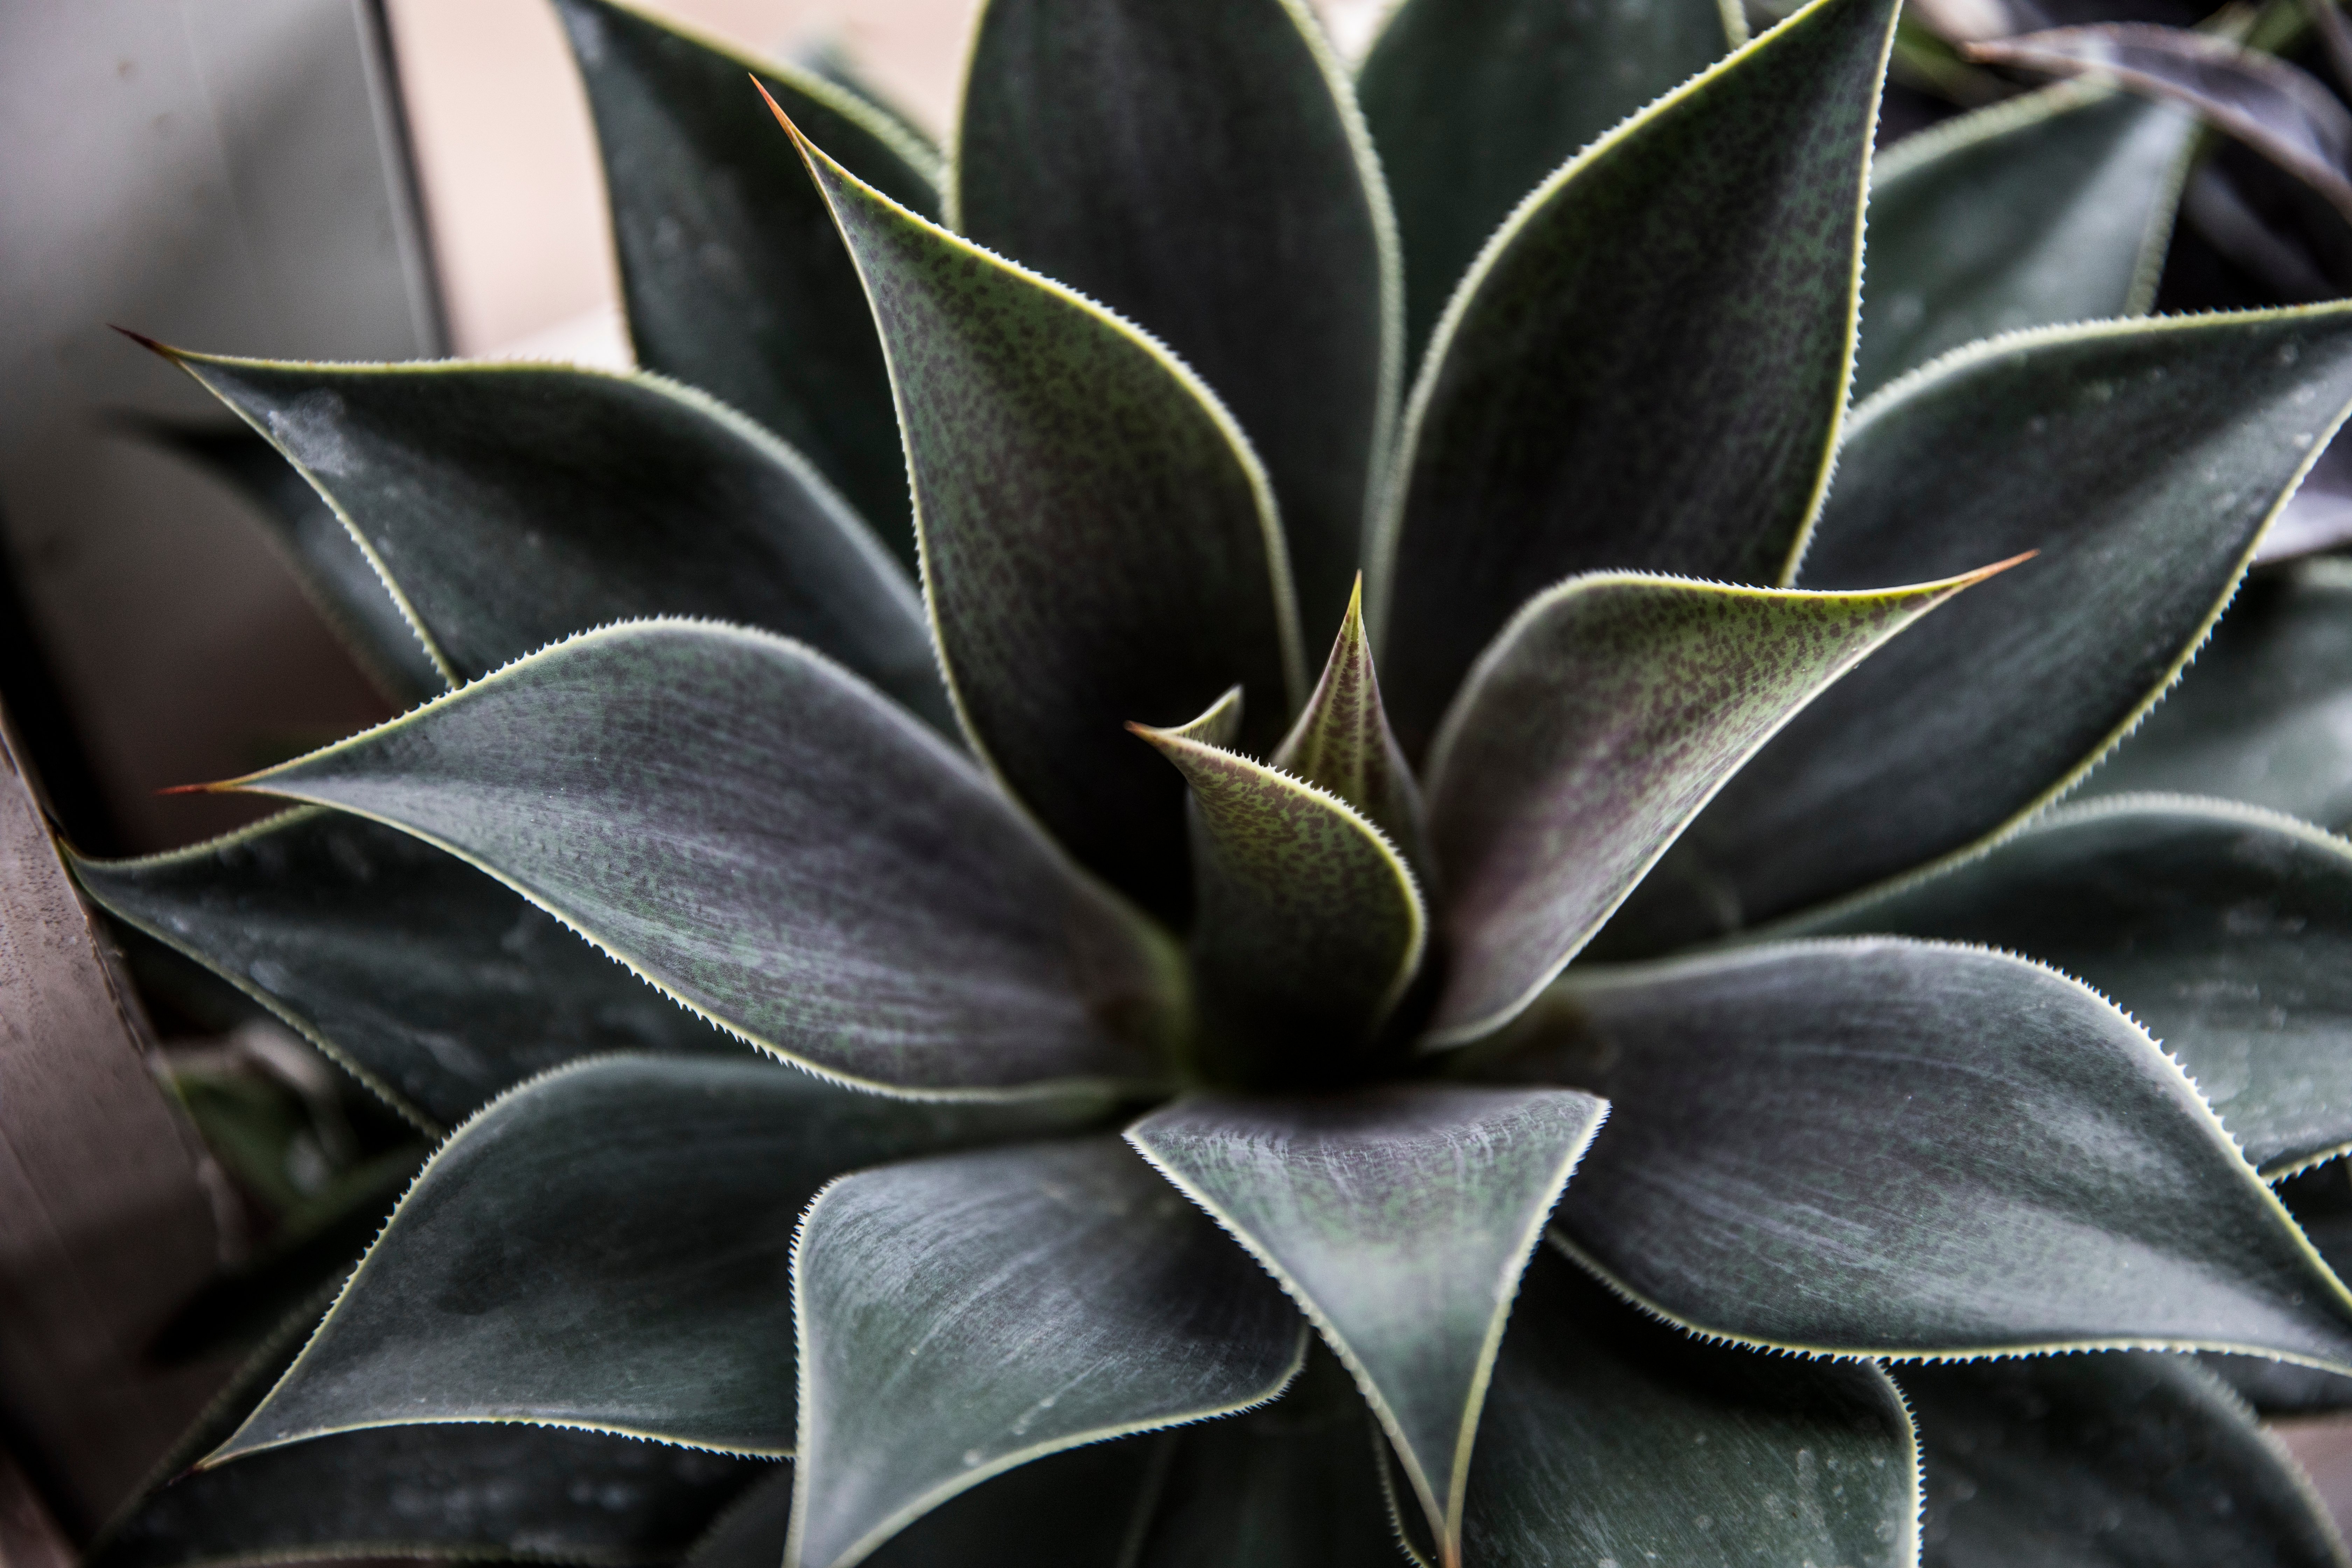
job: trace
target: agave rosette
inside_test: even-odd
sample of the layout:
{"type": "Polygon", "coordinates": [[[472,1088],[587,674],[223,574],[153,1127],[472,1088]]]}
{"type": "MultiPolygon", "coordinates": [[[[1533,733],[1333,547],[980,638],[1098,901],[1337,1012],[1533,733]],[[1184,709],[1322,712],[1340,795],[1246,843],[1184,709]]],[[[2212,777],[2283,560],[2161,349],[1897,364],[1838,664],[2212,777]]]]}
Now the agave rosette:
{"type": "MultiPolygon", "coordinates": [[[[1410,0],[1352,82],[1296,0],[988,0],[950,163],[849,86],[730,53],[604,0],[562,0],[606,156],[638,374],[533,365],[331,366],[171,353],[297,466],[349,530],[314,534],[313,575],[364,553],[430,660],[378,640],[376,667],[441,693],[380,728],[239,782],[299,809],[191,851],[77,868],[95,900],[247,987],[425,1127],[454,1128],[313,1334],[303,1318],[208,1426],[206,1467],[134,1513],[109,1551],[126,1563],[334,1546],[600,1560],[699,1548],[703,1563],[992,1562],[1916,1562],[1925,1452],[1934,1552],[1964,1552],[2120,1497],[2145,1521],[2137,1561],[2333,1562],[2342,1548],[2287,1462],[2191,1349],[2352,1373],[2352,1300],[2268,1184],[2352,1145],[2352,847],[2262,805],[2139,792],[2045,811],[2147,714],[2212,629],[2273,520],[2352,402],[2352,308],[2142,320],[2191,130],[2173,110],[2069,86],[1967,119],[1871,171],[1890,0],[1819,0],[1748,42],[1713,3],[1607,9],[1410,0]],[[1866,195],[1877,205],[1864,401],[1851,415],[1866,195]],[[398,1510],[391,1479],[438,1499],[497,1476],[499,1507],[398,1510]]],[[[2163,790],[2211,787],[2236,711],[2126,751],[2163,790]]],[[[2341,597],[2322,563],[2280,583],[2341,597]]]]}

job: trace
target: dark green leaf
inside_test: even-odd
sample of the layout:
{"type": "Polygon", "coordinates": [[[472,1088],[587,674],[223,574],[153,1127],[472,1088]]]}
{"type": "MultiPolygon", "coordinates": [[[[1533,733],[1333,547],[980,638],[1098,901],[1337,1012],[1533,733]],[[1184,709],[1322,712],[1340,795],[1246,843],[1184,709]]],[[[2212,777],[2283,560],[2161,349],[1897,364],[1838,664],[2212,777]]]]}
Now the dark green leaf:
{"type": "Polygon", "coordinates": [[[2155,790],[2223,796],[2284,812],[2336,830],[2352,827],[2352,562],[2320,560],[2251,582],[2176,688],[2084,784],[2090,795],[2155,790]]]}
{"type": "Polygon", "coordinates": [[[1280,532],[1264,473],[1235,425],[1194,377],[1142,334],[1065,289],[1016,268],[897,207],[805,142],[802,144],[862,271],[887,349],[909,453],[928,595],[948,675],[970,734],[1008,785],[1080,860],[1163,915],[1185,908],[1182,783],[1122,731],[1127,721],[1179,722],[1239,683],[1252,695],[1241,736],[1255,755],[1270,751],[1305,686],[1280,532]]]}
{"type": "Polygon", "coordinates": [[[718,395],[805,452],[909,569],[916,565],[904,467],[886,372],[853,268],[791,145],[779,137],[749,77],[756,76],[822,146],[898,201],[936,216],[937,156],[856,95],[802,69],[752,58],[610,0],[556,0],[594,113],[631,334],[640,363],[718,395]]]}
{"type": "Polygon", "coordinates": [[[1855,393],[1858,397],[1951,349],[2003,331],[2143,312],[2153,298],[2196,128],[2192,116],[2130,96],[2064,86],[1983,109],[1900,142],[1873,170],[1864,312],[1856,353],[1855,393]]]}
{"type": "Polygon", "coordinates": [[[1361,615],[1361,580],[1359,576],[1325,669],[1305,709],[1271,759],[1275,766],[1345,800],[1384,834],[1411,865],[1426,867],[1422,801],[1417,784],[1387,722],[1361,615]]]}
{"type": "Polygon", "coordinates": [[[1612,1099],[1612,1112],[1555,1220],[1576,1251],[1665,1317],[1749,1343],[1905,1356],[2106,1346],[2238,1349],[2352,1369],[2352,1298],[2326,1268],[2175,1064],[2096,993],[2030,962],[1983,951],[1888,939],[1811,942],[1612,971],[1571,971],[1487,1068],[1528,1080],[1579,1083],[1612,1099]]]}
{"type": "Polygon", "coordinates": [[[1641,1315],[1548,1248],[1531,1259],[1496,1366],[1466,1502],[1467,1561],[1476,1563],[1674,1563],[1679,1568],[1746,1568],[1749,1564],[1835,1563],[1854,1568],[1911,1568],[1916,1560],[1918,1497],[1916,1449],[1900,1395],[1875,1364],[1799,1361],[1704,1343],[1641,1315]]]}
{"type": "Polygon", "coordinates": [[[1358,90],[1394,200],[1404,258],[1407,363],[1417,359],[1452,291],[1489,236],[1526,195],[1580,149],[1746,38],[1744,16],[1716,0],[1614,0],[1570,6],[1544,0],[1408,0],[1390,15],[1359,73],[1358,90]]]}
{"type": "Polygon", "coordinates": [[[887,120],[903,139],[921,154],[916,165],[936,187],[946,169],[936,138],[920,126],[905,108],[866,75],[840,37],[827,34],[793,51],[793,62],[824,81],[843,89],[887,120]]]}
{"type": "Polygon", "coordinates": [[[1410,1086],[1304,1100],[1200,1094],[1150,1114],[1127,1131],[1129,1141],[1261,1260],[1305,1310],[1354,1374],[1391,1436],[1449,1564],[1459,1562],[1463,1495],[1470,1479],[1472,1438],[1519,1275],[1561,1190],[1607,1110],[1595,1098],[1570,1090],[1410,1086]]]}
{"type": "Polygon", "coordinates": [[[849,666],[943,729],[953,730],[919,599],[901,573],[805,461],[752,424],[690,391],[656,379],[521,363],[352,367],[232,360],[173,352],[174,361],[274,441],[333,504],[370,549],[457,685],[570,634],[614,620],[656,614],[692,615],[746,623],[801,639],[849,666]]]}
{"type": "MultiPolygon", "coordinates": [[[[2352,1378],[2295,1364],[2247,1356],[2208,1353],[2198,1358],[2264,1415],[2328,1413],[2352,1407],[2352,1378]]],[[[2352,1185],[2347,1179],[2351,1167],[2339,1161],[2305,1171],[2277,1183],[2275,1189],[2305,1237],[2340,1279],[2352,1275],[2352,1185]]]]}
{"type": "Polygon", "coordinates": [[[1549,180],[1489,245],[1437,328],[1407,410],[1397,479],[1371,552],[1371,621],[1381,647],[1390,715],[1409,756],[1419,757],[1476,654],[1527,597],[1571,574],[1599,569],[1654,570],[1748,583],[1780,583],[1827,481],[1853,344],[1864,187],[1874,107],[1896,9],[1890,0],[1819,0],[1612,133],[1549,180]]]}
{"type": "Polygon", "coordinates": [[[1086,1095],[988,1104],[919,1102],[850,1092],[777,1064],[614,1056],[562,1068],[507,1095],[456,1133],[430,1163],[292,1369],[208,1465],[331,1433],[438,1420],[528,1421],[583,1427],[750,1454],[782,1455],[793,1447],[795,1361],[788,1266],[795,1223],[815,1192],[841,1172],[887,1159],[1073,1128],[1103,1114],[1105,1102],[1086,1095]]]}
{"type": "Polygon", "coordinates": [[[2038,560],[1975,593],[1877,655],[1792,721],[1719,795],[1633,899],[1601,949],[1612,957],[1647,952],[1798,910],[1977,846],[2050,800],[2133,725],[2184,663],[2228,600],[2258,538],[2352,398],[2352,306],[2340,305],[2051,330],[1989,343],[1888,388],[1857,415],[1800,580],[1810,588],[1861,588],[1959,571],[2011,551],[2039,550],[2038,560]]]}
{"type": "Polygon", "coordinates": [[[202,963],[263,1003],[389,1100],[425,1123],[454,1125],[511,1085],[574,1057],[614,1048],[734,1053],[744,1048],[605,957],[509,888],[405,833],[337,812],[311,809],[287,814],[193,847],[140,860],[73,862],[83,889],[111,913],[202,963]]]}
{"type": "Polygon", "coordinates": [[[2115,1352],[1896,1369],[1916,1418],[1926,1470],[1925,1563],[1930,1568],[2342,1568],[2344,1550],[2309,1483],[2236,1396],[2189,1357],[2115,1352]]]}
{"type": "Polygon", "coordinates": [[[1577,577],[1530,601],[1480,658],[1441,728],[1430,761],[1430,819],[1450,964],[1430,1031],[1441,1044],[1473,1038],[1501,1026],[1560,971],[1717,791],[1790,717],[1918,617],[2002,565],[1937,583],[1872,593],[1826,594],[1729,587],[1618,574],[1577,577]]]}
{"type": "Polygon", "coordinates": [[[802,1348],[801,1426],[791,1563],[823,1568],[855,1561],[908,1523],[961,1491],[1025,1461],[1096,1440],[1237,1411],[1274,1396],[1297,1369],[1304,1325],[1253,1261],[1122,1143],[1105,1138],[1044,1143],[904,1163],[842,1178],[808,1208],[796,1250],[793,1287],[802,1348]]]}
{"type": "Polygon", "coordinates": [[[1159,1066],[1146,1040],[1165,1025],[1176,980],[1161,938],[1075,873],[961,756],[851,678],[795,645],[746,629],[648,620],[579,636],[375,730],[241,782],[248,787],[344,808],[390,823],[493,873],[688,1006],[765,1047],[847,1079],[940,1089],[981,1089],[1081,1077],[1149,1080],[1159,1066]]]}
{"type": "Polygon", "coordinates": [[[2178,1058],[2256,1167],[2271,1179],[2352,1149],[2352,845],[2294,821],[2221,803],[2141,795],[2062,808],[1981,859],[1802,927],[1806,933],[1884,932],[1974,943],[2022,952],[2089,984],[2126,1010],[2178,1058]]]}

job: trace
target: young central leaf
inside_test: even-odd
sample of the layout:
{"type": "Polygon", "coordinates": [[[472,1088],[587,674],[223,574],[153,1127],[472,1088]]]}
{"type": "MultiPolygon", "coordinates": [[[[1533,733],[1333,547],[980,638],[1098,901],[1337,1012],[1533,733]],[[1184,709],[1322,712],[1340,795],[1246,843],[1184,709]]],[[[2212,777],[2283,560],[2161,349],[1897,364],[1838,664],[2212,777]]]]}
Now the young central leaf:
{"type": "Polygon", "coordinates": [[[1422,843],[1422,804],[1417,785],[1386,721],[1361,616],[1361,578],[1360,574],[1325,671],[1307,705],[1273,758],[1275,765],[1339,796],[1365,816],[1417,867],[1427,864],[1422,843]]]}

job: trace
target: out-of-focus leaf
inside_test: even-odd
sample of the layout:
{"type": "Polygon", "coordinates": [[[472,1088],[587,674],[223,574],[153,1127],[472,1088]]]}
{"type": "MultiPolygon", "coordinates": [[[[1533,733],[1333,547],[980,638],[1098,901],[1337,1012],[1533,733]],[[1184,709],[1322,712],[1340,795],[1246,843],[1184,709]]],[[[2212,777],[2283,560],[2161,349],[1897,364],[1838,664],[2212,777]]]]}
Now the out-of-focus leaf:
{"type": "Polygon", "coordinates": [[[847,665],[944,730],[953,729],[919,599],[904,575],[807,462],[754,425],[688,390],[656,379],[523,363],[344,366],[234,360],[168,351],[179,365],[277,444],[363,539],[456,686],[568,635],[617,619],[660,614],[693,615],[749,624],[798,638],[847,665]]]}
{"type": "Polygon", "coordinates": [[[1562,1188],[1607,1111],[1601,1100],[1573,1090],[1410,1086],[1306,1100],[1203,1094],[1157,1110],[1129,1129],[1127,1139],[1254,1253],[1297,1300],[1354,1373],[1391,1438],[1449,1564],[1460,1560],[1463,1496],[1472,1473],[1471,1445],[1518,1277],[1562,1188]]]}
{"type": "Polygon", "coordinates": [[[1559,972],[1727,778],[1798,710],[1919,616],[2002,566],[1941,582],[1873,593],[1825,594],[1729,587],[1618,574],[1576,577],[1530,602],[1480,658],[1440,731],[1430,763],[1430,820],[1450,963],[1430,1033],[1441,1044],[1474,1038],[1503,1024],[1559,972]]]}
{"type": "Polygon", "coordinates": [[[2352,845],[2293,821],[2224,803],[2140,795],[2066,807],[2040,821],[1983,858],[1801,927],[1806,933],[1882,932],[1986,945],[2026,954],[2087,983],[2128,1012],[2179,1059],[2252,1163],[2270,1179],[2352,1149],[2352,845]]]}
{"type": "Polygon", "coordinates": [[[243,786],[339,807],[390,823],[491,872],[696,1012],[762,1046],[834,1076],[877,1084],[978,1091],[1070,1078],[1150,1080],[1160,1068],[1148,1041],[1174,1004],[1163,938],[1073,871],[961,756],[871,690],[798,646],[752,631],[677,621],[643,621],[582,635],[364,734],[239,782],[243,786]]]}
{"type": "Polygon", "coordinates": [[[2031,564],[1978,590],[1874,657],[1798,717],[1726,787],[1633,899],[1596,951],[1615,958],[1652,953],[1862,889],[1988,840],[2069,785],[2147,711],[2227,604],[2256,542],[2352,399],[2352,306],[2341,305],[2049,330],[1981,345],[1889,387],[1858,413],[1800,579],[1805,587],[1860,589],[1964,570],[2010,551],[2039,550],[2031,564]]]}
{"type": "Polygon", "coordinates": [[[338,812],[304,808],[186,849],[133,861],[73,861],[81,887],[110,912],[169,944],[255,996],[394,1105],[422,1122],[454,1125],[514,1083],[577,1056],[614,1049],[738,1053],[745,1048],[612,962],[508,887],[405,833],[338,812]]]}
{"type": "Polygon", "coordinates": [[[950,223],[976,242],[1080,291],[1150,331],[1217,390],[1263,456],[1279,506],[1302,612],[1317,628],[1338,618],[1360,558],[1368,493],[1384,463],[1402,372],[1400,272],[1386,188],[1343,69],[1301,0],[986,0],[969,58],[956,149],[950,223]]]}
{"type": "Polygon", "coordinates": [[[631,334],[640,363],[725,399],[809,456],[910,571],[917,563],[900,447],[885,366],[851,266],[819,197],[747,78],[755,76],[831,153],[898,201],[936,216],[938,155],[854,94],[800,68],[754,58],[612,0],[557,0],[595,120],[631,334]]]}
{"type": "Polygon", "coordinates": [[[1199,712],[1237,683],[1250,694],[1241,735],[1246,751],[1270,751],[1305,686],[1281,534],[1263,470],[1238,428],[1197,379],[1141,333],[1066,289],[1003,262],[897,206],[804,141],[800,143],[858,263],[886,344],[911,465],[927,591],[950,686],[973,742],[1007,784],[1078,859],[1163,915],[1184,911],[1186,856],[1182,780],[1123,731],[1129,721],[1170,724],[1199,712]]]}
{"type": "Polygon", "coordinates": [[[1827,482],[1853,344],[1864,197],[1874,112],[1896,8],[1887,0],[1816,0],[1780,26],[1612,132],[1546,182],[1489,245],[1438,325],[1408,405],[1396,478],[1370,554],[1370,619],[1382,657],[1389,715],[1409,756],[1422,755],[1448,700],[1481,649],[1528,597],[1574,573],[1610,569],[1653,570],[1747,583],[1780,583],[1827,482]]]}
{"type": "Polygon", "coordinates": [[[917,166],[936,187],[946,169],[936,138],[920,125],[901,104],[866,75],[851,52],[836,36],[820,35],[814,41],[794,50],[791,61],[827,83],[843,89],[887,120],[902,137],[923,155],[917,166]]]}
{"type": "Polygon", "coordinates": [[[2352,828],[2352,562],[2316,560],[2249,583],[2180,682],[2083,787],[2085,795],[2164,790],[2226,797],[2286,813],[2333,829],[2352,828]]]}
{"type": "Polygon", "coordinates": [[[1953,348],[2008,331],[2141,313],[2152,300],[2196,127],[2192,115],[2122,93],[2097,93],[2064,85],[1981,110],[1900,142],[1874,166],[1871,192],[1866,287],[1855,363],[1857,397],[1953,348]]]}
{"type": "Polygon", "coordinates": [[[1899,1394],[1874,1363],[1797,1361],[1701,1342],[1643,1316],[1548,1248],[1531,1258],[1496,1365],[1466,1501],[1466,1560],[1472,1563],[1837,1563],[1857,1568],[1911,1568],[1916,1560],[1918,1497],[1914,1441],[1899,1394]]]}
{"type": "Polygon", "coordinates": [[[2312,186],[2352,220],[2352,114],[2319,79],[2274,54],[2248,47],[2216,34],[2145,23],[2127,22],[2052,29],[1968,46],[1970,58],[2053,74],[2094,73],[2142,94],[2187,106],[2312,186]]]}
{"type": "Polygon", "coordinates": [[[2110,1563],[2136,1568],[2341,1568],[2345,1552],[2320,1501],[2283,1448],[2256,1425],[2242,1402],[2189,1356],[2110,1352],[1895,1369],[1916,1419],[1927,1484],[1923,1562],[1931,1568],[2068,1568],[2110,1563]]]}
{"type": "Polygon", "coordinates": [[[1361,580],[1359,576],[1325,669],[1305,709],[1272,758],[1274,765],[1341,798],[1382,831],[1412,865],[1427,866],[1422,802],[1417,784],[1387,722],[1361,615],[1361,580]]]}
{"type": "MultiPolygon", "coordinates": [[[[2198,1359],[2264,1415],[2326,1413],[2352,1408],[2352,1378],[2305,1366],[2248,1356],[2208,1353],[2198,1359]]],[[[2276,1183],[2275,1190],[2305,1236],[2339,1279],[2352,1275],[2352,1183],[2347,1183],[2347,1165],[2340,1160],[2300,1173],[2276,1183]]]]}
{"type": "Polygon", "coordinates": [[[1484,243],[1520,200],[1575,153],[1747,38],[1745,17],[1717,0],[1616,0],[1571,6],[1535,0],[1408,0],[1390,13],[1359,73],[1357,88],[1393,197],[1403,251],[1408,362],[1417,359],[1449,297],[1484,243]]]}
{"type": "Polygon", "coordinates": [[[2352,443],[2331,442],[2307,474],[2294,498],[2263,539],[2256,554],[2256,564],[2268,564],[2352,545],[2352,443]]]}
{"type": "Polygon", "coordinates": [[[509,1094],[459,1131],[434,1157],[290,1371],[207,1464],[215,1465],[325,1434],[432,1421],[531,1421],[637,1436],[745,1454],[783,1455],[793,1445],[796,1353],[787,1272],[795,1223],[815,1192],[840,1172],[895,1158],[1078,1127],[1104,1113],[1105,1101],[1085,1094],[998,1103],[921,1102],[850,1092],[777,1064],[613,1056],[562,1068],[509,1094]]]}
{"type": "Polygon", "coordinates": [[[1304,1325],[1255,1262],[1116,1138],[1043,1142],[893,1164],[838,1180],[808,1208],[795,1251],[793,1289],[802,1348],[801,1420],[790,1564],[822,1568],[853,1561],[933,1507],[1013,1465],[1091,1441],[1237,1411],[1272,1397],[1297,1369],[1304,1325]]]}
{"type": "Polygon", "coordinates": [[[1612,1100],[1612,1115],[1559,1210],[1556,1234],[1635,1298],[1675,1321],[1753,1344],[1896,1356],[2121,1346],[2237,1349],[2352,1370],[2352,1298],[2326,1268],[2181,1072],[2143,1033],[2091,990],[2030,962],[1990,952],[1890,939],[1790,943],[1618,971],[1572,971],[1484,1065],[1522,1081],[1578,1083],[1612,1100]]]}

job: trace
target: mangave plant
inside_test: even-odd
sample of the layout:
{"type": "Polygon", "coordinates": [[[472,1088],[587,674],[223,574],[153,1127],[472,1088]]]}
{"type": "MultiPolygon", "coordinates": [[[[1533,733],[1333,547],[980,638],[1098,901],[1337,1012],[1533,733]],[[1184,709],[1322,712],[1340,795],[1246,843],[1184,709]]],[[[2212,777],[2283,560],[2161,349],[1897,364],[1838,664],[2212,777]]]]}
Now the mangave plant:
{"type": "MultiPolygon", "coordinates": [[[[322,365],[162,350],[285,456],[343,526],[286,531],[326,596],[383,588],[415,646],[368,651],[425,700],[382,727],[228,784],[297,803],[257,826],[170,856],[78,867],[93,900],[247,989],[443,1142],[327,1310],[291,1318],[99,1553],[121,1565],[334,1553],[730,1563],[2342,1563],[2307,1485],[2196,1352],[2352,1374],[2352,1297],[2325,1260],[2327,1161],[2352,1146],[2352,845],[2274,808],[2195,796],[2235,752],[2140,752],[2136,792],[2047,810],[2145,717],[2202,644],[2352,395],[2352,305],[2144,319],[2194,129],[2178,110],[2070,84],[1958,121],[1872,164],[1895,0],[1817,0],[1754,39],[1713,1],[1407,0],[1352,80],[1297,0],[987,0],[949,158],[841,80],[740,56],[608,0],[559,0],[598,122],[638,374],[530,364],[322,365]]],[[[2263,590],[2340,636],[2347,584],[2311,566],[2263,590]]],[[[2310,750],[2287,807],[2342,821],[2346,770],[2310,750]]],[[[341,617],[362,639],[394,623],[374,601],[341,617]]]]}

